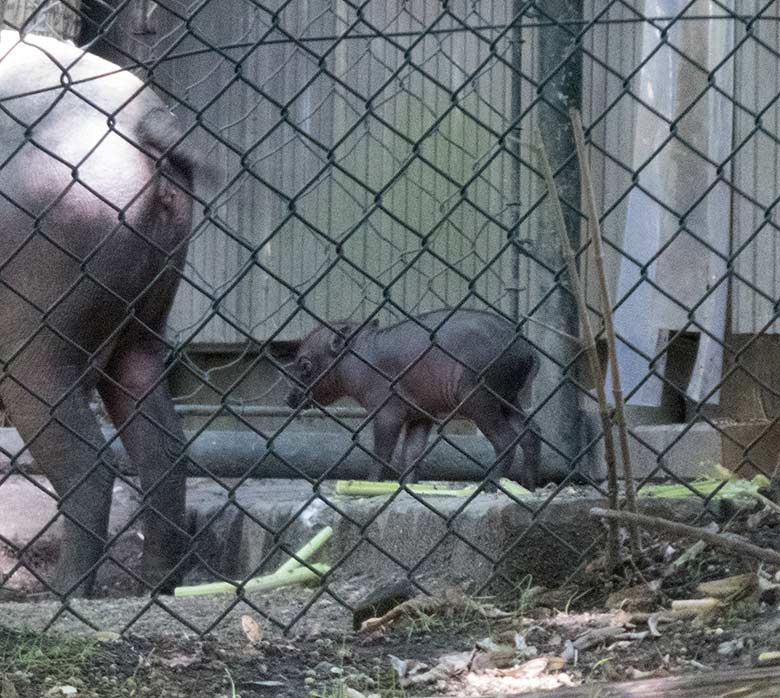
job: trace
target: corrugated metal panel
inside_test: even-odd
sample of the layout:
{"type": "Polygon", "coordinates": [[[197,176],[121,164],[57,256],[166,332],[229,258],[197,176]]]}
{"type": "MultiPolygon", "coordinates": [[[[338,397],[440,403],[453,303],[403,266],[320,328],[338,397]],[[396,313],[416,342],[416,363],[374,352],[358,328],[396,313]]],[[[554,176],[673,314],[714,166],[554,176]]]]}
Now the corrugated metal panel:
{"type": "MultiPolygon", "coordinates": [[[[636,12],[622,3],[615,3],[610,0],[586,0],[583,14],[587,18],[599,18],[600,22],[587,32],[583,45],[585,52],[583,64],[583,119],[585,124],[592,126],[591,139],[593,146],[589,151],[598,209],[606,213],[601,225],[605,239],[605,259],[612,297],[615,297],[620,254],[615,250],[622,245],[628,202],[627,193],[632,186],[634,133],[637,104],[624,83],[640,62],[642,23],[630,21],[637,18],[636,12]],[[610,20],[621,23],[606,24],[610,20]]],[[[589,302],[596,308],[601,307],[595,273],[591,273],[592,259],[588,256],[584,273],[588,283],[589,302]]],[[[589,234],[585,225],[582,235],[583,241],[589,234]]]]}
{"type": "Polygon", "coordinates": [[[780,332],[780,324],[776,321],[767,326],[776,312],[774,307],[780,295],[780,246],[776,206],[768,221],[765,217],[769,206],[774,205],[780,193],[780,156],[778,118],[780,111],[777,96],[780,91],[780,21],[780,3],[774,3],[762,12],[762,18],[751,26],[752,37],[746,37],[744,25],[737,23],[737,43],[742,42],[734,59],[736,108],[734,114],[734,187],[732,197],[732,250],[739,253],[734,264],[735,276],[732,281],[732,328],[735,333],[753,333],[759,331],[780,332]]]}
{"type": "MultiPolygon", "coordinates": [[[[540,181],[528,166],[521,168],[517,192],[511,146],[500,147],[495,133],[504,133],[512,119],[511,32],[496,44],[499,60],[490,57],[495,30],[429,33],[415,44],[408,62],[403,55],[413,38],[441,16],[436,3],[370,2],[363,9],[364,23],[356,23],[354,6],[341,0],[312,0],[285,5],[274,29],[272,13],[244,0],[206,4],[192,25],[209,43],[228,44],[244,38],[249,45],[226,55],[241,60],[239,77],[233,62],[208,55],[171,63],[168,79],[173,92],[205,112],[205,123],[240,152],[215,143],[214,135],[201,134],[201,141],[231,181],[214,211],[219,224],[203,226],[194,239],[188,274],[197,284],[184,283],[171,320],[176,330],[197,327],[196,342],[241,342],[244,337],[297,336],[313,324],[309,313],[327,317],[363,317],[388,299],[384,315],[394,314],[394,304],[410,312],[459,303],[468,294],[468,279],[476,276],[475,291],[508,312],[516,295],[521,312],[528,308],[529,267],[504,247],[514,215],[523,216],[520,239],[544,224],[540,209],[528,212],[540,193],[540,181]],[[336,42],[272,43],[288,36],[338,36],[370,33],[372,26],[394,36],[389,38],[343,39],[336,42]],[[458,107],[451,108],[452,91],[458,93],[458,107]],[[418,157],[409,142],[420,140],[418,157]]],[[[584,16],[602,20],[584,35],[584,122],[593,124],[591,158],[605,235],[615,248],[621,245],[632,176],[636,102],[623,83],[640,62],[642,28],[630,6],[605,0],[585,0],[584,16]]],[[[734,198],[735,245],[762,224],[764,207],[777,196],[778,147],[768,136],[756,132],[735,158],[735,184],[747,195],[734,198]]],[[[745,332],[759,329],[773,311],[770,299],[778,297],[776,229],[767,226],[739,257],[736,270],[768,296],[764,300],[743,283],[734,283],[734,329],[745,332]]],[[[738,141],[750,134],[755,115],[778,91],[777,57],[752,38],[739,48],[735,59],[737,108],[735,130],[738,141]]],[[[508,20],[510,3],[461,1],[448,7],[469,26],[499,26],[508,20]]],[[[534,101],[535,50],[541,29],[523,29],[520,110],[534,101]]],[[[772,49],[780,49],[779,23],[759,20],[752,31],[772,49]]],[[[534,161],[530,144],[535,111],[522,121],[521,157],[534,161]]],[[[608,272],[614,293],[618,254],[607,244],[608,272]]],[[[777,114],[773,103],[761,123],[775,134],[777,114]]],[[[439,20],[435,29],[459,26],[439,20]]],[[[180,49],[197,44],[190,38],[180,49]]]]}
{"type": "Polygon", "coordinates": [[[0,24],[0,28],[9,28],[19,29],[23,27],[26,33],[33,33],[68,40],[77,40],[81,27],[81,19],[78,13],[80,9],[81,0],[69,0],[67,5],[59,0],[0,0],[0,24]]]}
{"type": "MultiPolygon", "coordinates": [[[[510,185],[514,162],[507,148],[499,145],[497,135],[507,130],[512,112],[510,82],[511,45],[508,34],[495,48],[504,61],[490,57],[495,30],[430,33],[414,45],[409,63],[403,53],[414,39],[402,33],[423,31],[442,15],[436,3],[372,2],[363,9],[364,21],[349,32],[366,34],[374,26],[397,37],[314,42],[302,46],[269,43],[283,35],[272,27],[271,13],[241,0],[207,4],[192,25],[209,43],[233,43],[240,37],[265,43],[228,54],[235,59],[242,55],[240,78],[231,62],[209,55],[173,62],[164,81],[196,109],[206,107],[204,122],[220,137],[251,153],[243,160],[226,146],[215,145],[213,135],[199,135],[211,159],[223,168],[226,182],[242,171],[219,198],[214,223],[200,228],[193,242],[187,273],[197,284],[184,282],[170,322],[179,333],[198,327],[193,339],[199,342],[238,342],[248,335],[258,338],[298,336],[313,323],[306,311],[325,317],[363,317],[385,301],[384,287],[390,285],[385,315],[396,314],[393,304],[411,312],[458,303],[467,295],[470,278],[482,298],[509,311],[515,284],[526,288],[527,266],[513,273],[517,259],[506,246],[507,231],[517,211],[510,185]],[[326,73],[312,54],[325,55],[326,73]],[[409,141],[422,143],[416,157],[409,141]],[[459,100],[453,110],[451,95],[457,89],[459,100]],[[364,112],[368,98],[374,114],[364,112]]],[[[289,3],[279,14],[279,26],[291,36],[339,36],[357,20],[351,4],[334,0],[289,3]]],[[[508,20],[506,2],[470,2],[450,3],[450,10],[471,25],[500,25],[508,20]]],[[[520,210],[534,199],[535,175],[522,172],[520,210]]],[[[533,41],[524,38],[524,70],[533,72],[533,41]]],[[[529,103],[534,96],[533,84],[524,80],[522,102],[529,103]]],[[[526,237],[535,215],[523,222],[519,237],[526,237]]],[[[532,133],[530,119],[522,125],[524,133],[532,133]]],[[[458,25],[439,20],[436,29],[458,25]]]]}

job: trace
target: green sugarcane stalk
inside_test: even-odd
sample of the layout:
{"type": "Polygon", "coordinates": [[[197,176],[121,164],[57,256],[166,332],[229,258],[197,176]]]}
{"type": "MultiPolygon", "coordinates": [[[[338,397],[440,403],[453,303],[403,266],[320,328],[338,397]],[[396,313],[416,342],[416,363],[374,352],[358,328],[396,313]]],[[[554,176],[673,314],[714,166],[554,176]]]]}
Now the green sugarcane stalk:
{"type": "MultiPolygon", "coordinates": [[[[389,495],[394,493],[402,487],[399,483],[388,481],[379,482],[354,480],[344,481],[337,481],[336,494],[346,496],[367,497],[389,495]]],[[[415,494],[458,497],[467,497],[472,495],[477,489],[475,485],[471,485],[458,489],[454,489],[441,485],[430,485],[412,484],[405,487],[415,494]]],[[[500,485],[507,493],[517,497],[530,495],[529,491],[511,480],[501,478],[500,485]]]]}
{"type": "MultiPolygon", "coordinates": [[[[244,590],[249,591],[267,590],[287,585],[305,582],[319,577],[311,568],[302,566],[301,562],[306,561],[316,553],[333,535],[333,529],[329,525],[320,531],[272,574],[253,578],[247,581],[243,586],[244,590]]],[[[191,596],[235,592],[242,582],[217,582],[200,585],[181,587],[177,587],[174,591],[174,596],[191,596]]],[[[326,565],[316,564],[310,566],[323,574],[331,568],[326,565]]]]}
{"type": "Polygon", "coordinates": [[[329,525],[318,532],[313,539],[312,539],[296,552],[294,557],[292,557],[286,562],[280,566],[274,574],[283,574],[288,573],[301,566],[301,561],[306,561],[316,553],[333,535],[333,530],[329,525]]]}
{"type": "MultiPolygon", "coordinates": [[[[285,573],[276,572],[272,574],[250,579],[243,586],[244,591],[266,591],[286,586],[318,580],[332,568],[326,564],[314,564],[309,567],[299,566],[285,573]]],[[[237,593],[241,582],[216,582],[201,585],[177,587],[174,591],[175,597],[186,597],[225,593],[237,593]]]]}

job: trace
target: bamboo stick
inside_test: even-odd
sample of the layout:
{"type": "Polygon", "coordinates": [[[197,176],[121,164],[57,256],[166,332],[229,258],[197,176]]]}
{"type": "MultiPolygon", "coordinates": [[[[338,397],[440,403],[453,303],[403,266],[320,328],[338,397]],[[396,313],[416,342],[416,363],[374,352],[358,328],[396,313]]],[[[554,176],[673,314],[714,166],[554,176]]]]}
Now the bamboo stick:
{"type": "MultiPolygon", "coordinates": [[[[605,269],[601,227],[597,210],[588,154],[585,145],[584,133],[580,113],[576,108],[569,111],[578,156],[582,187],[584,191],[590,227],[594,258],[600,290],[602,305],[602,315],[608,351],[608,359],[611,372],[614,409],[614,423],[617,428],[622,460],[626,505],[627,510],[636,513],[636,493],[625,419],[625,407],[616,352],[616,344],[611,299],[605,269]]],[[[638,528],[629,522],[628,526],[631,551],[636,558],[640,555],[640,544],[638,528]]]]}
{"type": "MultiPolygon", "coordinates": [[[[568,235],[561,205],[545,145],[540,132],[536,135],[540,143],[540,153],[543,172],[554,213],[553,219],[561,241],[562,249],[567,266],[572,292],[576,299],[582,334],[584,335],[583,344],[595,385],[604,435],[605,453],[608,478],[608,498],[610,509],[618,509],[618,486],[615,451],[610,410],[606,398],[603,376],[599,362],[594,334],[591,325],[584,292],[577,267],[575,256],[568,235]]],[[[617,565],[619,555],[618,522],[610,519],[608,523],[608,542],[606,554],[607,571],[611,573],[617,565]]]]}

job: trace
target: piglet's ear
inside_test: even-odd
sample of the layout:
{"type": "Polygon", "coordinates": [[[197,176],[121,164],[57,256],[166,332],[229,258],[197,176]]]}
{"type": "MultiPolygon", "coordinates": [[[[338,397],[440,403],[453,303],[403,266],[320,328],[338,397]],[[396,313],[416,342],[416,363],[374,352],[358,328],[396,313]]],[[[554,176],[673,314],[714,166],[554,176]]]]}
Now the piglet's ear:
{"type": "Polygon", "coordinates": [[[333,354],[338,354],[343,350],[352,331],[352,326],[347,324],[338,324],[333,327],[335,332],[330,342],[330,349],[333,354]]]}

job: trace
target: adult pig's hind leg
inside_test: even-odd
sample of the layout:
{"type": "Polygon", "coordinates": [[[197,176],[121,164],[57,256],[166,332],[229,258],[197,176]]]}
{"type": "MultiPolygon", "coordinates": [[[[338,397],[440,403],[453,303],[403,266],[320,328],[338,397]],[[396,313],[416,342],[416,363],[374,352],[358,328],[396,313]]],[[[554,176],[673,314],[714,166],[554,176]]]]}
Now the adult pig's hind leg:
{"type": "Polygon", "coordinates": [[[0,386],[0,393],[13,422],[39,466],[48,477],[58,497],[58,509],[63,518],[63,532],[56,574],[50,585],[52,590],[60,594],[86,595],[92,591],[95,575],[105,549],[114,477],[116,470],[115,459],[89,406],[92,384],[86,360],[56,341],[47,341],[38,337],[6,365],[0,386]]]}
{"type": "Polygon", "coordinates": [[[512,466],[517,442],[517,434],[503,408],[502,401],[488,390],[483,388],[475,391],[465,402],[460,413],[472,420],[494,448],[496,459],[489,467],[484,488],[485,492],[495,492],[500,479],[508,475],[512,466]]]}
{"type": "Polygon", "coordinates": [[[520,435],[519,443],[523,453],[523,460],[522,469],[517,479],[523,487],[532,492],[539,483],[539,471],[541,456],[541,432],[539,426],[533,419],[529,419],[520,404],[516,402],[514,408],[505,407],[505,411],[516,433],[520,435]]]}
{"type": "Polygon", "coordinates": [[[401,453],[401,465],[404,470],[403,474],[403,481],[408,484],[415,483],[419,480],[418,469],[419,463],[417,462],[425,449],[433,423],[425,418],[407,423],[401,453]]]}
{"type": "Polygon", "coordinates": [[[189,540],[185,511],[187,461],[184,455],[185,439],[180,419],[176,414],[168,386],[165,362],[165,344],[162,337],[164,319],[175,291],[175,272],[171,271],[140,308],[138,319],[126,328],[116,347],[99,386],[99,390],[129,456],[138,471],[144,496],[144,532],[143,575],[148,587],[169,594],[179,582],[184,572],[184,560],[189,540]]]}

